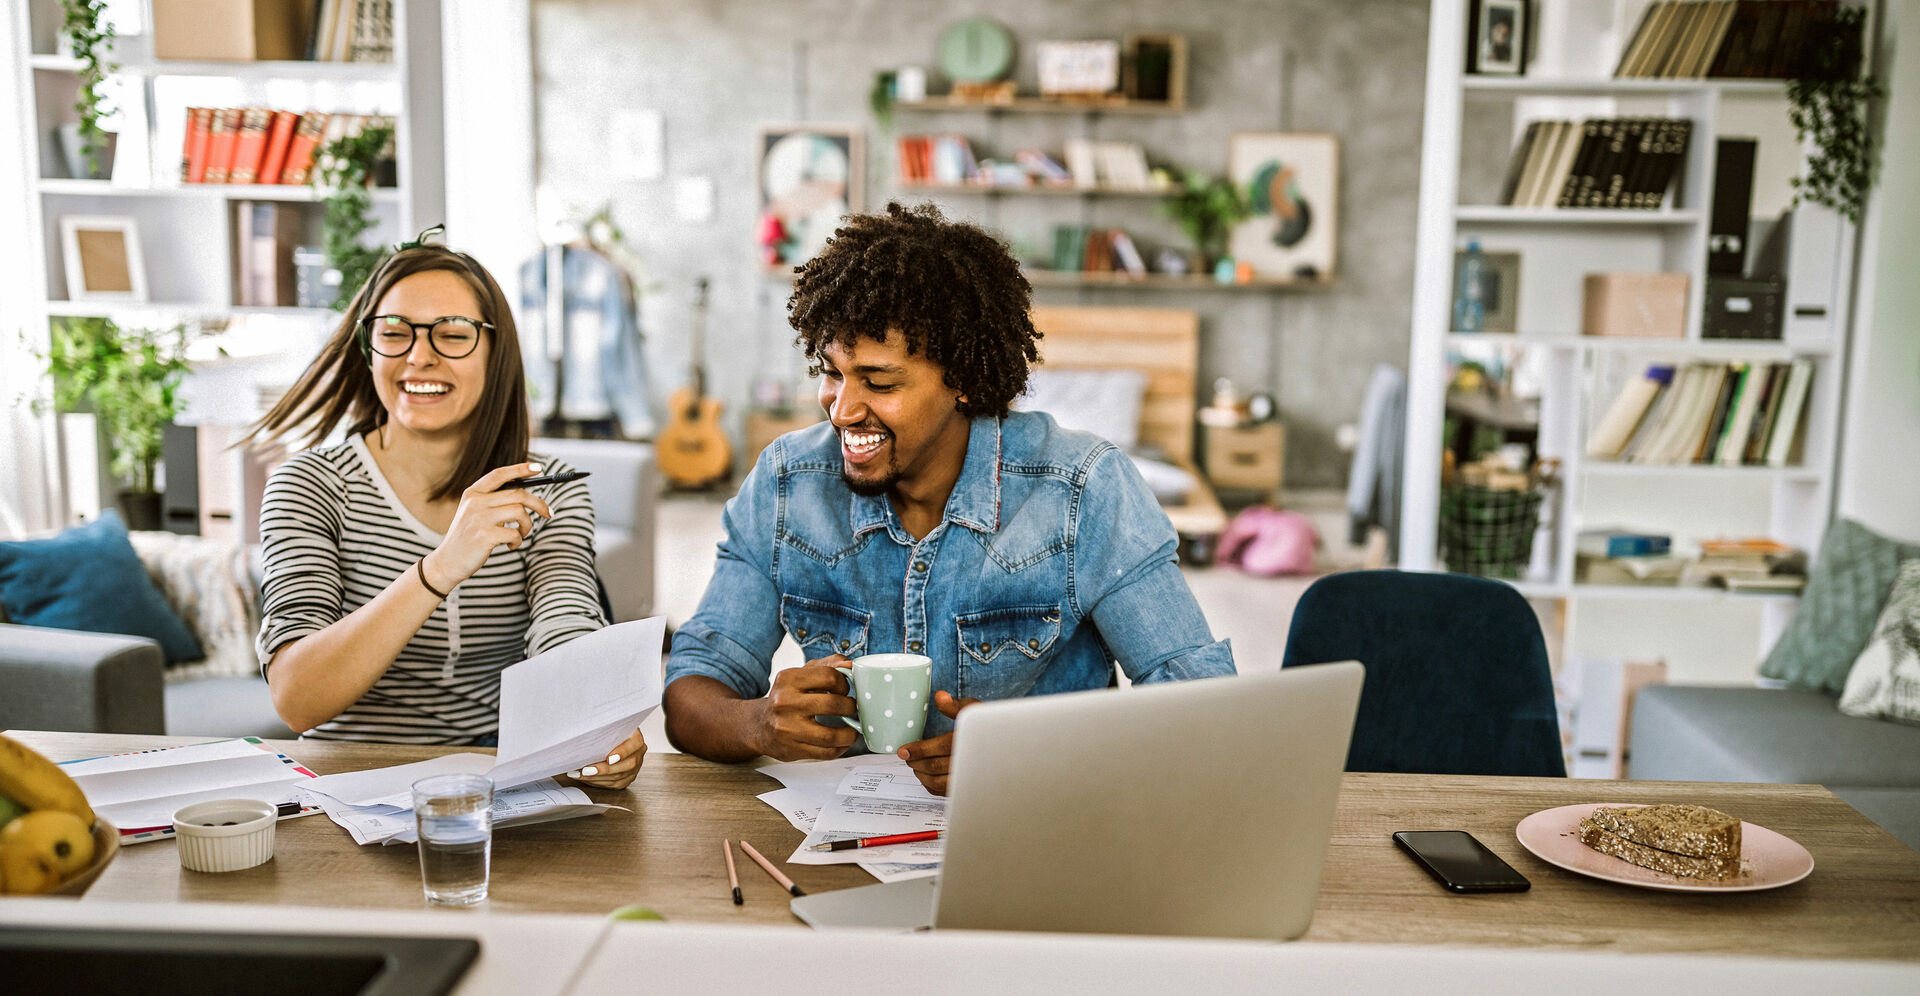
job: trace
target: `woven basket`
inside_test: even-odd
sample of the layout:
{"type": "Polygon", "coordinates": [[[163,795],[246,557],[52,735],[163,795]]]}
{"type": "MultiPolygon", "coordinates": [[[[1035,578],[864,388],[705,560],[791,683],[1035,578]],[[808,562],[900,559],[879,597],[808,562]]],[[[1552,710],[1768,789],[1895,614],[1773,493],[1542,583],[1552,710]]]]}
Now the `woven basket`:
{"type": "Polygon", "coordinates": [[[1547,492],[1542,487],[1524,491],[1492,489],[1478,486],[1451,486],[1442,488],[1439,528],[1440,553],[1451,571],[1508,579],[1518,579],[1530,561],[1534,536],[1540,521],[1540,509],[1547,492]]]}

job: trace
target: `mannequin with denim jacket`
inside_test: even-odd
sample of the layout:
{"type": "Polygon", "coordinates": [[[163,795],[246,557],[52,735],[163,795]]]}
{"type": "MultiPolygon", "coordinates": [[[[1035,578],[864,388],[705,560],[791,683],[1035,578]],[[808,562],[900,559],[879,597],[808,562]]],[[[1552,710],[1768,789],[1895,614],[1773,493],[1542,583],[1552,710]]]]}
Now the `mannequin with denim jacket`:
{"type": "Polygon", "coordinates": [[[857,748],[854,729],[814,718],[856,714],[845,678],[834,667],[867,653],[908,652],[932,658],[934,695],[923,738],[899,750],[929,792],[946,793],[956,714],[974,701],[1108,687],[1116,660],[1136,684],[1234,674],[1230,646],[1214,639],[1175,561],[1175,531],[1127,456],[1098,436],[1063,429],[1044,413],[1010,411],[1038,354],[1026,281],[1005,245],[976,226],[946,221],[935,208],[891,206],[886,214],[854,216],[798,275],[789,318],[820,379],[819,398],[829,420],[781,437],[766,449],[724,513],[725,536],[702,605],[674,637],[665,698],[668,737],[684,751],[716,760],[832,758],[857,748]],[[806,652],[807,666],[769,674],[773,650],[789,636],[806,652]]]}

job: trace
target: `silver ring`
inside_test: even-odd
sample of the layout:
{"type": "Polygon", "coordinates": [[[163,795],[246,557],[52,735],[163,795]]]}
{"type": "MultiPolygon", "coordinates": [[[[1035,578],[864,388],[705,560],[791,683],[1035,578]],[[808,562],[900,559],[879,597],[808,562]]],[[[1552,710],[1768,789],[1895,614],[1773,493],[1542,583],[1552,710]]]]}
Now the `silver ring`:
{"type": "Polygon", "coordinates": [[[506,528],[510,528],[518,532],[520,527],[518,520],[511,520],[500,523],[499,525],[506,528]]]}

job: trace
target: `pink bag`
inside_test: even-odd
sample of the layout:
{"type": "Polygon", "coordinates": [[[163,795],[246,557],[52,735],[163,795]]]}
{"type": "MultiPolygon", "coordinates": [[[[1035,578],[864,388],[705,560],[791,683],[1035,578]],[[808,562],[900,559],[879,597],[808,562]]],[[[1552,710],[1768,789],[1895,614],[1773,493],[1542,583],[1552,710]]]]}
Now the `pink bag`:
{"type": "Polygon", "coordinates": [[[1220,539],[1217,554],[1218,562],[1235,566],[1248,573],[1263,576],[1312,573],[1319,538],[1313,525],[1305,515],[1268,506],[1252,506],[1236,515],[1220,539]]]}

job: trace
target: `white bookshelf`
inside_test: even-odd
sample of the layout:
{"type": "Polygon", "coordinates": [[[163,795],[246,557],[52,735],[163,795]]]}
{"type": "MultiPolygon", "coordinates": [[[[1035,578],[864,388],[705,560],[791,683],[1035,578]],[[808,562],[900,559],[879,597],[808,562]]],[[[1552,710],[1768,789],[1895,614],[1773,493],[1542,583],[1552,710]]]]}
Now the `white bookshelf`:
{"type": "Polygon", "coordinates": [[[110,57],[118,67],[108,82],[114,113],[102,124],[118,136],[111,179],[70,179],[54,138],[58,124],[72,121],[79,62],[64,51],[58,0],[30,0],[6,6],[9,76],[24,83],[9,94],[28,181],[27,229],[41,235],[27,240],[27,299],[17,318],[40,339],[48,317],[101,314],[138,321],[213,320],[260,314],[330,324],[332,313],[322,309],[235,307],[236,202],[267,201],[296,206],[303,245],[323,241],[321,199],[310,186],[185,184],[178,175],[187,106],[253,106],[392,116],[401,171],[398,186],[372,190],[374,226],[362,240],[391,244],[445,218],[439,0],[395,0],[395,59],[379,63],[285,61],[217,62],[164,60],[153,57],[151,0],[125,0],[109,7],[119,32],[110,57]],[[135,218],[148,287],[146,302],[91,302],[70,294],[61,251],[58,219],[69,214],[135,218]]]}
{"type": "Polygon", "coordinates": [[[1449,359],[1499,356],[1521,368],[1540,401],[1539,451],[1562,462],[1562,483],[1546,503],[1530,566],[1516,587],[1530,598],[1565,602],[1563,652],[1586,653],[1583,642],[1654,657],[1672,647],[1683,662],[1673,680],[1746,681],[1792,610],[1794,598],[1687,588],[1586,585],[1575,582],[1575,540],[1581,529],[1616,525],[1672,533],[1678,548],[1715,535],[1768,534],[1813,553],[1832,512],[1839,416],[1844,403],[1852,231],[1829,211],[1825,249],[1804,242],[1793,249],[1783,341],[1706,340],[1701,334],[1716,136],[1760,134],[1762,162],[1756,172],[1756,221],[1773,212],[1765,186],[1793,168],[1799,154],[1786,116],[1785,85],[1777,80],[1614,80],[1611,72],[1647,0],[1536,0],[1536,49],[1527,77],[1465,75],[1468,0],[1433,0],[1410,353],[1401,561],[1405,569],[1436,570],[1441,440],[1449,359]],[[1625,381],[1655,362],[1785,360],[1804,357],[1815,363],[1800,460],[1786,467],[1655,466],[1586,460],[1587,434],[1625,381]],[[1529,120],[1632,116],[1686,117],[1694,122],[1688,152],[1664,206],[1658,211],[1520,208],[1488,203],[1529,120]],[[1587,272],[1679,271],[1690,277],[1685,335],[1667,339],[1581,337],[1582,280],[1587,272]],[[1486,251],[1520,253],[1518,334],[1462,333],[1450,329],[1454,253],[1473,239],[1486,251]],[[1706,656],[1673,629],[1673,611],[1697,617],[1726,612],[1749,641],[1706,656]],[[1796,302],[1828,303],[1826,314],[1794,317],[1796,302]]]}

